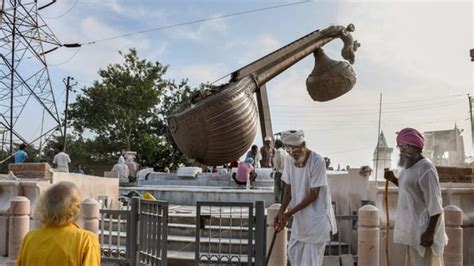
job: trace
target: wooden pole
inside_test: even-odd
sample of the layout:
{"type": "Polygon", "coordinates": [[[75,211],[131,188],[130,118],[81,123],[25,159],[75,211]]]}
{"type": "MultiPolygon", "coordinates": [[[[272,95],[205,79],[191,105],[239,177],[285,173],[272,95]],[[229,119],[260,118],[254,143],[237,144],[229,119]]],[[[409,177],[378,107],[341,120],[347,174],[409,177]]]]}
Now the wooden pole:
{"type": "Polygon", "coordinates": [[[390,266],[389,255],[389,240],[390,220],[389,210],[388,197],[388,192],[389,182],[390,181],[386,180],[385,187],[385,191],[384,198],[386,214],[386,229],[385,248],[385,255],[387,264],[385,265],[390,266]]]}

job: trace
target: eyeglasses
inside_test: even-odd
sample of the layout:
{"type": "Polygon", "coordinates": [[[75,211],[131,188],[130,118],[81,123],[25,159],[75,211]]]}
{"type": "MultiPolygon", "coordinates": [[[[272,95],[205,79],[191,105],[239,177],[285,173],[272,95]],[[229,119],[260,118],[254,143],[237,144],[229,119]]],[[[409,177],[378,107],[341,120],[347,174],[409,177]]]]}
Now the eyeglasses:
{"type": "Polygon", "coordinates": [[[405,149],[409,147],[413,147],[411,145],[407,144],[397,144],[397,148],[400,149],[404,148],[405,149]]]}
{"type": "Polygon", "coordinates": [[[293,146],[285,146],[286,151],[289,153],[292,153],[290,152],[295,151],[303,149],[303,147],[295,146],[297,147],[293,146]]]}

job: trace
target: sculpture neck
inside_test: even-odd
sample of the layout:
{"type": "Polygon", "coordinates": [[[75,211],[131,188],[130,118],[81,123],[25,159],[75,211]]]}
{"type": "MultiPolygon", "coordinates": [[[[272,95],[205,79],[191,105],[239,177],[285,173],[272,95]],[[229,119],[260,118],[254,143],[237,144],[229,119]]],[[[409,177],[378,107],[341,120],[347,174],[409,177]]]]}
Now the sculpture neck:
{"type": "Polygon", "coordinates": [[[250,75],[252,76],[258,88],[308,55],[313,53],[319,48],[323,46],[327,43],[337,38],[341,38],[344,42],[344,49],[349,50],[352,54],[346,55],[343,52],[343,57],[350,61],[351,55],[353,59],[353,44],[349,31],[353,31],[353,27],[351,23],[347,28],[342,26],[332,26],[322,31],[316,30],[289,44],[263,57],[236,71],[231,74],[231,83],[250,75]]]}

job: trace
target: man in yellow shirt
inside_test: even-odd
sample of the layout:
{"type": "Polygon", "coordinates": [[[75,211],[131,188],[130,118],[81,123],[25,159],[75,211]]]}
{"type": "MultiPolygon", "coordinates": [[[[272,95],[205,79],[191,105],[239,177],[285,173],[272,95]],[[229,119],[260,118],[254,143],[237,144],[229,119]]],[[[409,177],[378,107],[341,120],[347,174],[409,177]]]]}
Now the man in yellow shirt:
{"type": "Polygon", "coordinates": [[[37,209],[42,226],[42,228],[31,231],[24,237],[16,265],[19,266],[46,266],[77,266],[81,265],[86,266],[91,266],[100,265],[100,248],[98,237],[93,233],[79,228],[75,223],[80,212],[81,200],[81,196],[77,187],[72,182],[61,182],[52,186],[42,195],[37,209]]]}

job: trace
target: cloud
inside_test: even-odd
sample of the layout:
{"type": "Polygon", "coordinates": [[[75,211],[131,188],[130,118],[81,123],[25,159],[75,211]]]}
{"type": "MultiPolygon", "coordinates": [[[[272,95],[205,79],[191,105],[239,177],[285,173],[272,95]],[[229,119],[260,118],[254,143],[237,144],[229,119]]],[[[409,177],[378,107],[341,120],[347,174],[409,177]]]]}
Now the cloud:
{"type": "Polygon", "coordinates": [[[188,78],[190,86],[197,87],[201,83],[212,82],[223,76],[227,74],[223,65],[219,64],[198,64],[194,65],[186,66],[176,71],[171,67],[169,70],[169,75],[177,77],[184,77],[188,78]]]}
{"type": "Polygon", "coordinates": [[[263,35],[257,36],[249,41],[248,40],[239,44],[234,44],[231,46],[227,46],[227,50],[232,47],[238,46],[241,51],[245,51],[238,60],[239,64],[245,65],[266,55],[281,47],[282,43],[274,37],[270,35],[263,35]]]}
{"type": "MultiPolygon", "coordinates": [[[[203,41],[209,39],[213,39],[220,35],[225,35],[228,29],[226,21],[223,19],[217,19],[208,21],[196,24],[192,24],[188,26],[176,27],[171,31],[169,31],[169,35],[173,38],[180,39],[187,39],[197,41],[203,41]]],[[[220,15],[212,15],[208,18],[217,17],[220,15]]],[[[176,23],[168,24],[170,25],[178,24],[182,22],[180,22],[176,23]]]]}
{"type": "Polygon", "coordinates": [[[472,39],[473,25],[465,25],[466,19],[473,17],[470,8],[472,4],[459,2],[454,3],[448,2],[432,2],[428,9],[426,3],[399,1],[387,1],[383,3],[366,2],[353,5],[344,5],[338,13],[338,20],[354,21],[356,28],[354,35],[361,41],[362,45],[358,56],[376,65],[382,65],[390,71],[402,74],[419,82],[439,83],[432,88],[444,93],[440,87],[456,87],[465,91],[469,87],[468,83],[471,75],[469,63],[467,59],[469,47],[473,44],[472,39]]]}

